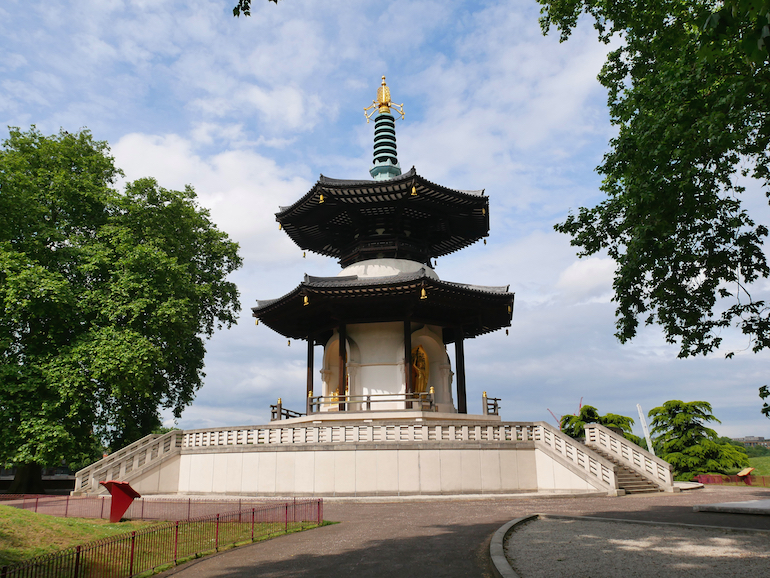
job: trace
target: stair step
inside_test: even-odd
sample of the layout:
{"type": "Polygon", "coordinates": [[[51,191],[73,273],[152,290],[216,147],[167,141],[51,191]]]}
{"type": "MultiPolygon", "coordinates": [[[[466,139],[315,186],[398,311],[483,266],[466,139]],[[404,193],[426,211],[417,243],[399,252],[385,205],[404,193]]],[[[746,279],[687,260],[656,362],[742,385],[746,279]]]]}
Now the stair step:
{"type": "Polygon", "coordinates": [[[592,446],[588,446],[593,450],[600,455],[614,464],[618,466],[617,478],[619,488],[623,489],[627,494],[650,493],[656,493],[664,491],[654,483],[618,460],[613,456],[603,451],[592,446]]]}

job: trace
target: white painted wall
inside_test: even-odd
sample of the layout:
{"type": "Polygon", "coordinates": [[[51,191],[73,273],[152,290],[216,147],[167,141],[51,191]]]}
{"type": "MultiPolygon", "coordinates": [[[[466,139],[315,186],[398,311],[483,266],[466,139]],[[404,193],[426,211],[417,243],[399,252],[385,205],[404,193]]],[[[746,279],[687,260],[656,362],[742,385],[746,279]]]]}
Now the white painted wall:
{"type": "Polygon", "coordinates": [[[183,453],[148,472],[131,484],[142,494],[171,493],[298,496],[350,496],[511,493],[526,491],[589,491],[598,489],[529,443],[503,449],[490,447],[448,448],[405,447],[376,448],[372,445],[346,448],[339,447],[292,448],[287,451],[231,451],[183,453]]]}

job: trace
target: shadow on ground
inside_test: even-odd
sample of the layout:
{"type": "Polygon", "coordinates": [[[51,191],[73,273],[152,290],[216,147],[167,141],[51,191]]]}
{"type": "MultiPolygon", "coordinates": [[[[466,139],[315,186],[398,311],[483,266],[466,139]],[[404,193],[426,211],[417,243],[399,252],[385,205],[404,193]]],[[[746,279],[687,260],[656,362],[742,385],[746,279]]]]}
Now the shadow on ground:
{"type": "Polygon", "coordinates": [[[489,536],[498,528],[498,524],[449,525],[433,527],[433,535],[373,540],[348,545],[343,536],[333,536],[336,530],[344,530],[344,523],[305,532],[302,546],[291,544],[291,553],[283,553],[279,543],[298,536],[281,538],[265,543],[248,546],[225,554],[200,560],[171,571],[162,576],[236,578],[259,576],[261,578],[337,578],[351,576],[358,578],[375,578],[483,576],[492,576],[488,553],[489,536]]]}

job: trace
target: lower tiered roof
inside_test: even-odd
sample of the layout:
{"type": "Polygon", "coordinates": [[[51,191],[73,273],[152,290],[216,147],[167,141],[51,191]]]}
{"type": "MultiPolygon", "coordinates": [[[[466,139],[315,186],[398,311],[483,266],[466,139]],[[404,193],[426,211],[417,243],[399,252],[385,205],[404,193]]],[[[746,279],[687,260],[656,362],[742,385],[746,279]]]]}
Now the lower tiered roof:
{"type": "Polygon", "coordinates": [[[295,289],[278,299],[258,301],[258,305],[252,309],[253,316],[283,336],[294,339],[304,339],[330,331],[342,324],[347,324],[411,320],[444,328],[443,343],[455,342],[456,329],[462,328],[463,337],[475,337],[511,325],[514,297],[507,287],[480,286],[442,281],[430,276],[424,267],[415,272],[383,277],[361,277],[355,276],[317,277],[307,276],[295,289]]]}

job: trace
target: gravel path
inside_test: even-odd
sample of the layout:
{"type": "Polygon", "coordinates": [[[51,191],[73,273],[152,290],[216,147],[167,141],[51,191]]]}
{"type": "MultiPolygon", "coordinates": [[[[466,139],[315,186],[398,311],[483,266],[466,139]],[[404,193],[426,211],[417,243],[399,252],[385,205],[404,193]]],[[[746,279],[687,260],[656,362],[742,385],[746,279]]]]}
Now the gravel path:
{"type": "Polygon", "coordinates": [[[521,578],[583,577],[668,578],[706,578],[744,575],[765,576],[770,575],[770,533],[735,531],[711,528],[697,528],[589,520],[542,518],[526,522],[516,527],[510,534],[505,545],[506,556],[514,569],[521,578]]]}

